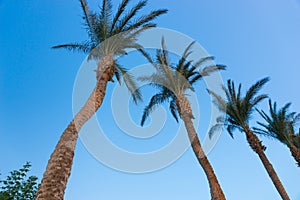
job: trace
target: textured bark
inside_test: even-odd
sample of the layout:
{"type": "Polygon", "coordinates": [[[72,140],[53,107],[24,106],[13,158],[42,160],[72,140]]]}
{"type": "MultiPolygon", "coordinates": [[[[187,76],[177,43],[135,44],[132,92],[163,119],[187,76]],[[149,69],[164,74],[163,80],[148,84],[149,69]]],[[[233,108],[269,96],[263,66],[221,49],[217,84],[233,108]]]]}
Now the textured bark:
{"type": "Polygon", "coordinates": [[[106,88],[108,81],[112,79],[113,74],[114,70],[114,61],[112,56],[105,56],[98,62],[97,79],[97,83],[92,93],[85,104],[74,118],[70,123],[61,136],[59,141],[54,150],[49,160],[40,186],[39,187],[37,195],[36,200],[63,200],[64,196],[64,193],[71,170],[76,144],[78,138],[78,134],[84,123],[88,121],[95,113],[101,105],[105,95],[106,88]]]}
{"type": "Polygon", "coordinates": [[[192,148],[196,156],[199,163],[203,169],[205,173],[208,180],[210,189],[211,197],[212,200],[224,200],[226,199],[221,187],[216,176],[212,167],[201,146],[198,136],[191,119],[193,118],[193,116],[189,101],[187,99],[184,95],[178,95],[177,98],[177,103],[176,101],[177,106],[180,116],[184,122],[186,129],[188,133],[189,139],[191,143],[192,148]]]}
{"type": "Polygon", "coordinates": [[[300,149],[299,149],[294,145],[292,144],[289,146],[290,150],[291,153],[298,165],[299,168],[300,166],[300,149]]]}
{"type": "Polygon", "coordinates": [[[191,118],[194,119],[194,116],[193,116],[189,101],[188,100],[183,94],[178,94],[176,97],[176,104],[178,111],[181,116],[187,115],[191,118]]]}
{"type": "Polygon", "coordinates": [[[243,130],[245,130],[247,140],[249,144],[253,151],[257,153],[265,168],[268,174],[276,188],[280,195],[283,200],[290,200],[290,199],[278,176],[275,170],[270,162],[266,156],[264,152],[265,148],[262,144],[261,142],[255,134],[251,131],[249,127],[247,127],[243,130]]]}

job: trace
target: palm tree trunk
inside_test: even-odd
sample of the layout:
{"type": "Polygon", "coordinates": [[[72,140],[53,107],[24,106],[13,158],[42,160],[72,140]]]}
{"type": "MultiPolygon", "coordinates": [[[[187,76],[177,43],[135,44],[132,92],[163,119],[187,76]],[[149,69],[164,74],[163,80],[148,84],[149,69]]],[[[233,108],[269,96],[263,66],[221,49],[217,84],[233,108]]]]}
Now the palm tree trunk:
{"type": "Polygon", "coordinates": [[[290,146],[289,144],[290,151],[291,153],[298,165],[299,168],[300,166],[300,151],[295,145],[291,144],[290,146]]]}
{"type": "Polygon", "coordinates": [[[278,176],[275,170],[270,162],[264,152],[265,148],[265,146],[263,146],[261,142],[255,134],[251,131],[249,127],[245,127],[245,131],[247,140],[249,144],[253,151],[257,153],[265,168],[268,174],[276,188],[280,195],[283,200],[290,200],[290,199],[278,176]]]}
{"type": "Polygon", "coordinates": [[[225,196],[220,185],[212,167],[201,146],[198,136],[191,119],[193,118],[192,111],[189,103],[185,96],[181,95],[177,95],[177,106],[179,113],[181,117],[184,122],[186,129],[188,133],[189,139],[191,143],[192,148],[196,156],[199,163],[203,169],[207,177],[209,184],[210,188],[211,198],[213,200],[226,200],[225,196]]]}
{"type": "Polygon", "coordinates": [[[108,81],[112,79],[114,68],[114,61],[112,56],[105,56],[101,58],[98,64],[98,78],[96,86],[85,104],[74,118],[70,123],[61,136],[59,141],[50,157],[40,186],[39,187],[37,195],[36,200],[63,200],[64,196],[64,193],[71,170],[76,144],[78,138],[78,134],[83,125],[94,115],[101,105],[104,98],[107,85],[108,81]],[[103,73],[99,72],[102,71],[103,73]]]}

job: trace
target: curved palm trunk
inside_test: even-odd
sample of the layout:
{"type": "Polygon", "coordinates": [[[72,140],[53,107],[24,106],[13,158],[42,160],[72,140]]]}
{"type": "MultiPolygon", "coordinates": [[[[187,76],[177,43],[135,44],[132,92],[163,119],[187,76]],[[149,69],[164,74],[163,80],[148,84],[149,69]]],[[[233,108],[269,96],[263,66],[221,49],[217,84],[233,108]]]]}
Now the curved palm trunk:
{"type": "Polygon", "coordinates": [[[107,85],[108,81],[112,79],[114,70],[114,61],[112,56],[103,56],[98,64],[98,72],[97,76],[99,77],[95,88],[85,104],[74,118],[70,123],[61,136],[59,141],[55,148],[55,149],[50,158],[40,186],[39,187],[37,195],[36,200],[63,200],[64,196],[64,193],[71,170],[76,144],[78,138],[78,134],[84,123],[88,121],[95,113],[101,105],[104,98],[107,85]],[[102,71],[103,73],[99,72],[102,71]]]}
{"type": "Polygon", "coordinates": [[[191,119],[193,118],[192,111],[190,107],[190,104],[184,95],[178,95],[177,98],[177,106],[180,116],[184,122],[186,129],[188,133],[189,139],[191,143],[192,148],[196,156],[199,163],[203,169],[207,177],[209,184],[210,188],[211,198],[213,200],[226,200],[225,196],[223,192],[216,176],[212,167],[201,146],[198,136],[191,119]]]}
{"type": "Polygon", "coordinates": [[[300,151],[295,145],[291,144],[290,146],[289,144],[290,151],[291,153],[298,165],[299,168],[300,166],[300,151]]]}
{"type": "Polygon", "coordinates": [[[261,142],[255,134],[251,131],[249,127],[247,127],[243,130],[245,130],[247,140],[249,144],[253,151],[257,153],[265,168],[272,181],[280,195],[283,200],[290,200],[290,199],[278,176],[275,170],[270,162],[266,156],[264,152],[265,148],[262,144],[261,142]]]}

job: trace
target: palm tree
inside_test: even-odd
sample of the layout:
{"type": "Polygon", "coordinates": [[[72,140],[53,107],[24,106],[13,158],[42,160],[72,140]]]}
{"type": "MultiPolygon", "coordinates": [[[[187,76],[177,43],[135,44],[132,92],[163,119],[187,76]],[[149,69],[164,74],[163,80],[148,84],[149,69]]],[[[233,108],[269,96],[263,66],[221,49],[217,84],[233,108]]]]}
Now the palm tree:
{"type": "MultiPolygon", "coordinates": [[[[270,99],[269,102],[269,111],[270,115],[268,116],[262,109],[261,111],[257,110],[267,124],[262,123],[260,122],[256,122],[263,128],[254,128],[255,132],[270,137],[274,138],[286,145],[289,148],[292,155],[296,161],[300,168],[300,146],[297,147],[297,135],[295,132],[295,126],[300,120],[300,115],[295,112],[289,112],[288,110],[291,104],[292,103],[288,103],[278,110],[277,109],[277,105],[275,101],[273,105],[270,99]]],[[[298,135],[299,138],[299,132],[298,135]]]]}
{"type": "Polygon", "coordinates": [[[123,76],[124,81],[129,90],[133,93],[133,99],[136,103],[141,97],[132,78],[125,68],[121,67],[115,59],[115,56],[126,54],[125,49],[130,48],[142,48],[136,41],[138,34],[145,30],[157,26],[152,21],[159,16],[168,12],[164,9],[155,10],[146,15],[136,17],[137,13],[147,4],[147,0],[142,0],[138,2],[130,9],[128,9],[129,0],[122,0],[117,10],[116,14],[112,16],[112,9],[111,0],[103,0],[100,12],[96,13],[90,11],[85,0],[80,0],[81,6],[83,11],[86,30],[87,30],[88,40],[80,43],[72,43],[55,46],[52,48],[64,48],[68,50],[81,52],[89,54],[89,59],[97,59],[96,81],[96,86],[85,104],[64,131],[50,158],[40,186],[37,195],[37,200],[45,199],[58,200],[63,199],[67,181],[70,175],[78,133],[85,122],[91,118],[101,105],[104,98],[107,85],[109,81],[113,81],[114,75],[119,82],[121,76],[123,76]]]}
{"type": "Polygon", "coordinates": [[[226,66],[218,65],[213,65],[203,68],[199,73],[198,69],[203,63],[214,58],[211,57],[204,57],[192,65],[192,61],[186,61],[187,57],[192,53],[191,48],[193,46],[194,42],[189,45],[184,51],[182,56],[176,66],[172,65],[169,59],[169,56],[165,44],[164,39],[162,39],[162,50],[157,50],[155,62],[146,52],[142,51],[142,52],[153,66],[157,72],[149,76],[141,77],[139,78],[140,80],[150,82],[150,85],[158,88],[159,92],[152,97],[149,103],[145,108],[142,116],[141,125],[143,126],[147,118],[157,104],[161,104],[165,102],[169,102],[169,108],[171,113],[178,123],[178,114],[184,123],[194,152],[207,177],[209,183],[212,200],[225,200],[225,196],[218,181],[213,169],[202,148],[192,121],[193,117],[193,113],[191,109],[189,100],[186,97],[185,91],[190,90],[194,91],[193,85],[204,77],[215,71],[224,70],[226,66]]]}
{"type": "Polygon", "coordinates": [[[237,129],[245,133],[249,145],[254,152],[257,153],[267,172],[283,200],[288,200],[290,199],[274,169],[272,165],[266,156],[264,152],[266,148],[254,133],[249,126],[249,120],[250,120],[255,107],[257,105],[268,96],[266,95],[256,95],[259,91],[269,80],[269,78],[265,78],[260,80],[253,85],[249,89],[244,97],[241,96],[241,85],[240,83],[238,89],[236,92],[234,81],[228,80],[226,89],[223,85],[223,89],[226,95],[226,99],[224,99],[219,95],[211,91],[207,90],[214,98],[214,102],[218,107],[220,111],[226,113],[226,119],[219,119],[217,124],[212,127],[210,134],[213,134],[214,130],[219,128],[225,125],[230,136],[233,137],[233,131],[237,129]]]}

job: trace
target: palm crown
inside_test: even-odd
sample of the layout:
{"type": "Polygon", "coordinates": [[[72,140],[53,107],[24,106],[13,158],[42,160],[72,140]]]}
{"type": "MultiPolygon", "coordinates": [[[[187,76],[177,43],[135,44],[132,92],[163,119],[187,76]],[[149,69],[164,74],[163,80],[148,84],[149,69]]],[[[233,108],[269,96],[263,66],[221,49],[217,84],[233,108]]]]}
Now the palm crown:
{"type": "MultiPolygon", "coordinates": [[[[140,1],[136,4],[127,12],[125,12],[129,4],[130,0],[123,0],[119,5],[116,13],[112,16],[112,7],[111,0],[103,0],[100,12],[99,13],[95,13],[89,10],[88,6],[85,0],[80,0],[81,5],[83,12],[84,25],[85,25],[88,36],[88,40],[78,43],[71,43],[54,46],[52,48],[64,48],[71,51],[77,51],[87,53],[89,54],[89,58],[99,59],[104,56],[108,55],[109,56],[121,55],[126,54],[126,49],[131,48],[139,49],[142,48],[137,42],[137,38],[138,34],[147,29],[156,27],[156,24],[152,22],[155,18],[167,12],[167,10],[163,9],[155,10],[146,15],[137,18],[136,15],[147,4],[147,0],[140,1]]],[[[140,90],[138,90],[134,80],[126,68],[125,68],[116,62],[113,70],[116,78],[120,83],[121,77],[123,77],[125,83],[132,95],[135,102],[141,98],[140,90]]],[[[98,80],[98,73],[97,78],[98,80]]]]}
{"type": "Polygon", "coordinates": [[[149,76],[142,77],[138,78],[143,81],[148,81],[153,86],[158,88],[159,92],[152,97],[149,103],[145,108],[142,116],[141,125],[144,125],[144,122],[155,107],[155,105],[167,102],[169,103],[169,109],[176,121],[178,121],[178,108],[176,104],[177,96],[185,93],[185,91],[189,89],[194,91],[193,85],[200,80],[205,76],[207,76],[212,72],[219,70],[224,70],[226,66],[220,65],[212,65],[205,67],[199,71],[199,67],[207,61],[212,60],[214,57],[206,57],[202,58],[195,63],[191,60],[189,61],[187,60],[188,56],[192,53],[191,49],[194,43],[193,42],[187,46],[177,64],[176,65],[172,65],[169,58],[164,39],[162,39],[162,49],[156,51],[156,59],[154,60],[145,52],[143,50],[141,51],[152,65],[155,67],[156,72],[149,76]]]}
{"type": "Polygon", "coordinates": [[[267,136],[275,138],[289,146],[291,144],[293,144],[299,148],[300,148],[299,143],[299,132],[298,135],[295,132],[295,127],[300,120],[300,115],[295,112],[289,112],[289,108],[291,104],[292,103],[288,103],[278,110],[277,109],[277,105],[275,101],[273,105],[272,104],[271,100],[269,100],[269,115],[268,115],[262,110],[257,110],[264,120],[265,120],[266,124],[260,122],[256,122],[263,128],[254,128],[255,132],[267,136]]]}
{"type": "Polygon", "coordinates": [[[224,99],[219,95],[209,90],[208,91],[214,98],[214,103],[216,104],[220,111],[226,113],[226,119],[220,118],[217,120],[217,124],[212,127],[210,131],[210,135],[212,135],[216,129],[223,127],[224,123],[230,136],[233,137],[233,133],[234,129],[239,129],[241,132],[244,128],[248,126],[248,122],[254,110],[256,105],[268,96],[264,94],[260,95],[256,95],[263,86],[265,84],[269,81],[269,78],[265,78],[258,81],[253,85],[249,89],[246,93],[244,97],[241,96],[241,85],[240,83],[236,92],[234,81],[228,80],[226,89],[224,85],[223,89],[226,95],[226,99],[224,99]]]}
{"type": "Polygon", "coordinates": [[[112,53],[119,54],[125,53],[124,49],[129,48],[133,48],[140,46],[135,43],[137,34],[146,29],[156,27],[156,24],[152,22],[158,16],[167,12],[167,10],[163,9],[153,11],[146,15],[144,15],[138,18],[135,17],[140,10],[147,5],[147,0],[140,1],[129,10],[126,14],[125,11],[127,8],[130,0],[123,0],[118,7],[117,12],[112,16],[112,7],[111,0],[103,0],[100,12],[96,13],[90,11],[87,4],[85,0],[80,0],[81,6],[83,10],[83,15],[84,23],[88,36],[88,40],[84,41],[80,43],[72,43],[54,46],[53,48],[65,48],[69,50],[75,50],[80,51],[85,53],[89,53],[100,44],[106,40],[118,34],[125,34],[120,36],[122,40],[115,43],[110,41],[110,49],[108,46],[107,49],[113,50],[112,53]]]}

